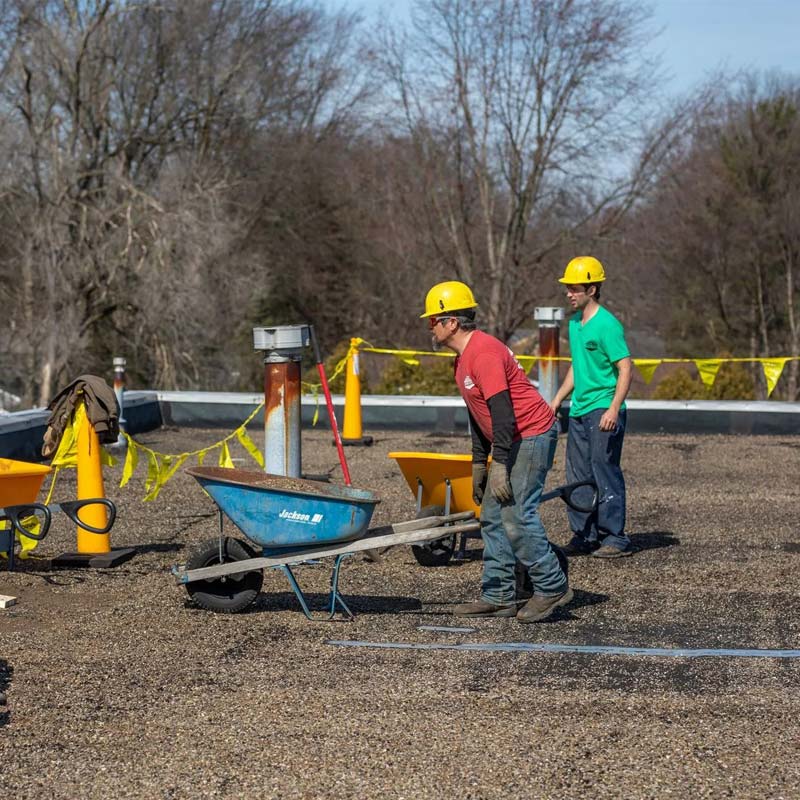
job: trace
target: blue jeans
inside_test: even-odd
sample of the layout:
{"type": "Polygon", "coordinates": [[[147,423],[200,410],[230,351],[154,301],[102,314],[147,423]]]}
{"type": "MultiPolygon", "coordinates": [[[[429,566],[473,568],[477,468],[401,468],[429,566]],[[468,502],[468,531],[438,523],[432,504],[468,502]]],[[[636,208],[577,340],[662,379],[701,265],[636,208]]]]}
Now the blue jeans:
{"type": "Polygon", "coordinates": [[[552,596],[563,593],[567,588],[567,580],[551,547],[538,513],[538,508],[547,474],[552,465],[557,442],[557,424],[541,435],[523,439],[513,444],[507,466],[513,493],[512,501],[500,504],[487,489],[481,508],[481,531],[484,544],[481,600],[498,605],[512,603],[515,599],[516,582],[514,569],[517,559],[528,571],[536,595],[552,596]]]}
{"type": "MultiPolygon", "coordinates": [[[[630,538],[625,534],[626,510],[626,493],[624,477],[620,464],[626,421],[626,411],[620,410],[615,430],[602,432],[599,427],[600,420],[607,409],[597,409],[579,417],[569,417],[566,472],[568,482],[594,480],[598,488],[598,507],[593,513],[579,512],[570,508],[568,512],[569,524],[574,536],[582,543],[609,545],[622,550],[630,545],[630,538]]],[[[576,495],[576,500],[583,501],[582,497],[576,495]]]]}

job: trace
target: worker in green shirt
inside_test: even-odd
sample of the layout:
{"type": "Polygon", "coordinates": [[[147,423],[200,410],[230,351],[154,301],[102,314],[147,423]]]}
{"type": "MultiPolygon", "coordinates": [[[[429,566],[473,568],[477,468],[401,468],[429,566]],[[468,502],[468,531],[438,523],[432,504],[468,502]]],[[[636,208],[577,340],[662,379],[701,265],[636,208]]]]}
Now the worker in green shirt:
{"type": "Polygon", "coordinates": [[[632,554],[631,543],[625,532],[626,510],[625,482],[620,464],[626,421],[625,399],[631,384],[632,364],[622,325],[616,317],[600,305],[600,294],[605,275],[602,263],[590,256],[581,256],[570,261],[560,282],[566,286],[567,299],[575,312],[568,323],[572,365],[551,403],[554,414],[571,392],[567,446],[566,474],[569,482],[594,480],[598,489],[598,503],[594,512],[567,511],[573,538],[564,550],[569,555],[589,554],[598,558],[616,558],[632,554]]]}

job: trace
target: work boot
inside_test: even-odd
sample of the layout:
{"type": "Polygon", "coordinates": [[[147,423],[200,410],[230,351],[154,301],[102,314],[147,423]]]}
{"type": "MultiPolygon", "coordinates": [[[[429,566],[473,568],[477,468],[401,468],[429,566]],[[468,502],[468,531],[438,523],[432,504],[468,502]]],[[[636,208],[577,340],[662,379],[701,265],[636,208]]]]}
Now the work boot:
{"type": "Polygon", "coordinates": [[[591,553],[592,557],[599,558],[609,559],[625,557],[632,555],[633,551],[630,547],[622,548],[615,547],[611,545],[603,545],[591,553]]]}
{"type": "Polygon", "coordinates": [[[466,603],[462,603],[454,606],[452,613],[457,616],[472,617],[515,617],[517,614],[517,604],[515,603],[498,605],[479,600],[474,602],[466,603]]]}
{"type": "Polygon", "coordinates": [[[524,607],[519,610],[516,616],[517,620],[522,623],[532,623],[540,621],[550,616],[555,609],[571,602],[574,596],[572,589],[568,587],[566,591],[558,595],[550,596],[535,595],[528,601],[524,607]]]}
{"type": "Polygon", "coordinates": [[[569,557],[574,557],[579,556],[590,555],[599,548],[598,542],[588,542],[574,535],[572,540],[566,545],[561,548],[564,553],[569,557]]]}

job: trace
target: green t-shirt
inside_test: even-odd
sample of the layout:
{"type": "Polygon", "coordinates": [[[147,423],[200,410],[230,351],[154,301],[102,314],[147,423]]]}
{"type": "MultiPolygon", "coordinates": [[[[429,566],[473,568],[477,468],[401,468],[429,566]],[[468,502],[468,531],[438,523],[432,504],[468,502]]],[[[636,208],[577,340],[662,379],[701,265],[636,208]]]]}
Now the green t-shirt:
{"type": "Polygon", "coordinates": [[[569,321],[569,334],[574,382],[569,415],[576,418],[596,409],[609,408],[615,392],[618,372],[615,363],[630,355],[624,336],[624,328],[617,318],[601,305],[594,315],[584,326],[581,322],[581,311],[574,314],[569,321]]]}

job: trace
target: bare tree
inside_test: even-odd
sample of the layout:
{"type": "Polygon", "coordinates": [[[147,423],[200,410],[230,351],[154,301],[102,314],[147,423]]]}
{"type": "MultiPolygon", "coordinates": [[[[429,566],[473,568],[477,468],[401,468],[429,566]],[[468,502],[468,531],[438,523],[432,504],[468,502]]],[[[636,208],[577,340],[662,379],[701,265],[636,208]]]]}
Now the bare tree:
{"type": "Polygon", "coordinates": [[[10,167],[0,181],[7,227],[0,242],[0,293],[11,309],[9,323],[0,337],[16,356],[15,381],[23,387],[28,402],[44,403],[70,372],[107,367],[112,349],[137,346],[138,372],[149,385],[198,386],[223,377],[230,358],[225,356],[225,336],[236,336],[253,310],[248,301],[254,286],[271,279],[272,269],[264,255],[249,253],[244,242],[263,209],[282,217],[290,181],[272,152],[307,151],[350,118],[363,97],[364,85],[353,72],[351,37],[358,17],[328,14],[300,0],[213,0],[122,3],[115,0],[4,0],[0,42],[0,66],[4,79],[0,95],[0,155],[10,167]],[[247,169],[255,161],[268,161],[270,180],[261,191],[252,188],[266,173],[247,169]],[[260,198],[253,206],[242,202],[241,197],[260,198]]]}
{"type": "MultiPolygon", "coordinates": [[[[675,153],[647,204],[642,205],[632,222],[636,238],[652,255],[651,262],[663,265],[665,296],[671,298],[668,331],[672,351],[686,356],[708,351],[754,357],[797,356],[800,252],[800,89],[791,81],[750,76],[731,84],[728,91],[696,115],[692,133],[675,153]]],[[[798,361],[789,361],[782,384],[785,397],[795,399],[798,394],[798,361]]],[[[766,382],[759,366],[753,373],[761,398],[766,397],[766,382]]]]}
{"type": "Polygon", "coordinates": [[[594,225],[594,236],[611,229],[649,183],[669,141],[668,127],[655,134],[643,127],[655,73],[644,48],[649,39],[648,14],[640,4],[618,0],[433,0],[416,4],[411,32],[386,35],[380,60],[403,113],[393,121],[414,144],[418,191],[428,197],[427,213],[441,257],[431,277],[456,276],[477,287],[488,329],[507,338],[542,298],[542,280],[550,288],[556,268],[551,257],[566,240],[594,225]]]}

